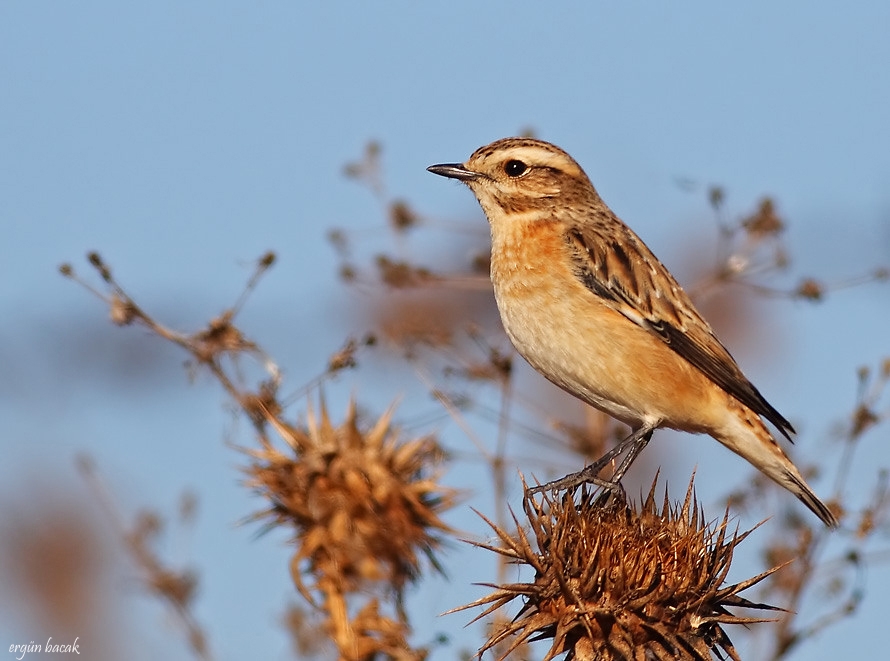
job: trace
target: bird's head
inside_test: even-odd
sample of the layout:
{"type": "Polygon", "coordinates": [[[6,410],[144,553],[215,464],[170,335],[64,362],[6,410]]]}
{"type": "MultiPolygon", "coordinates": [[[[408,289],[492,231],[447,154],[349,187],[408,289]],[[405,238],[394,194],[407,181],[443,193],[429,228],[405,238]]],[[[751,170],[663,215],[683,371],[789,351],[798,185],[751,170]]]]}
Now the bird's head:
{"type": "Polygon", "coordinates": [[[544,141],[527,138],[505,138],[480,148],[463,164],[438,164],[427,168],[430,172],[462,181],[471,188],[490,221],[494,222],[503,214],[511,214],[545,208],[558,208],[580,202],[586,202],[599,199],[588,177],[574,159],[561,149],[544,141]]]}

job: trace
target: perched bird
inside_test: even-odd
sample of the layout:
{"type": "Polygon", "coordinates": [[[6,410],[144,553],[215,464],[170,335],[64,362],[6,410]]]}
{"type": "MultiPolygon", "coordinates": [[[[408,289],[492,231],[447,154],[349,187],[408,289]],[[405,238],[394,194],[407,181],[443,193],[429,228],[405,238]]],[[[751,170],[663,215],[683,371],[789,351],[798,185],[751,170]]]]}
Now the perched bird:
{"type": "Polygon", "coordinates": [[[751,384],[680,285],[640,238],[607,207],[577,162],[559,147],[539,140],[507,137],[476,150],[465,164],[430,165],[428,171],[467,183],[491,223],[491,278],[504,329],[519,353],[541,374],[576,397],[630,425],[634,432],[602,459],[579,472],[534,489],[566,488],[585,482],[615,485],[658,427],[710,435],[792,493],[830,527],[839,525],[829,508],[818,499],[762,421],[764,417],[789,439],[792,426],[751,384]],[[609,481],[597,478],[601,469],[627,451],[609,481]]]}

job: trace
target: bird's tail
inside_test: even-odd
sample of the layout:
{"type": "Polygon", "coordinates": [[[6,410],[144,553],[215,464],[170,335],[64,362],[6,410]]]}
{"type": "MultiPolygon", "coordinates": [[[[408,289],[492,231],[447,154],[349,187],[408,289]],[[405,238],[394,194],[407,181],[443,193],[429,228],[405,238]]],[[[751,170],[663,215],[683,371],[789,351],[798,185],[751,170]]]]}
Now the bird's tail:
{"type": "Polygon", "coordinates": [[[775,482],[793,494],[803,503],[829,528],[838,528],[838,522],[831,510],[816,496],[794,464],[781,448],[759,417],[746,407],[725,433],[716,436],[720,442],[737,454],[744,458],[775,482]]]}
{"type": "Polygon", "coordinates": [[[785,470],[780,479],[769,473],[765,473],[770,477],[790,491],[814,513],[827,526],[833,529],[838,527],[838,521],[831,511],[813,492],[795,467],[791,464],[793,471],[785,470]]]}

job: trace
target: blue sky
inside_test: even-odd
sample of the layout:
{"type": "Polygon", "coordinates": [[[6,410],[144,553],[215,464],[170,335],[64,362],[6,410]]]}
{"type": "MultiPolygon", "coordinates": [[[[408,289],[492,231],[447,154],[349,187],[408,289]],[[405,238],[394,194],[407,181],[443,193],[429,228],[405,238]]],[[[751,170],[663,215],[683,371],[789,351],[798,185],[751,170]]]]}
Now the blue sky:
{"type": "MultiPolygon", "coordinates": [[[[43,480],[77,484],[72,465],[77,451],[91,451],[127,510],[146,505],[171,510],[180,491],[192,488],[201,499],[201,516],[183,557],[201,567],[204,583],[198,608],[221,658],[286,658],[287,640],[275,627],[276,614],[290,593],[283,539],[235,524],[259,505],[238,487],[238,456],[222,442],[232,427],[221,391],[204,378],[191,385],[181,367],[183,356],[138,330],[113,328],[97,302],[55,272],[61,261],[80,265],[87,250],[99,250],[140,303],[177,327],[195,328],[233,301],[255,258],[273,248],[281,259],[251,300],[242,322],[300,385],[319,371],[346,334],[342,300],[356,300],[336,279],[336,259],[324,236],[334,225],[371,238],[367,254],[390,244],[378,239],[386,219],[370,193],[341,175],[372,138],[382,143],[387,189],[432,218],[477,218],[484,237],[484,220],[469,193],[424,171],[429,163],[461,161],[480,145],[529,127],[576,156],[608,203],[682,276],[682,255],[693,253],[714,229],[704,192],[711,183],[726,186],[728,214],[746,213],[766,194],[774,195],[786,220],[796,270],[833,282],[890,261],[890,5],[875,0],[841,8],[823,3],[535,3],[235,3],[4,2],[0,7],[0,455],[0,499],[22,508],[27,486],[43,480]]],[[[787,302],[769,331],[779,347],[764,358],[735,351],[752,379],[805,429],[797,451],[812,457],[826,450],[828,429],[853,403],[856,367],[886,357],[890,299],[886,286],[871,285],[837,294],[824,306],[787,302]]],[[[878,595],[887,588],[887,569],[877,568],[861,615],[824,633],[800,658],[836,658],[840,649],[866,654],[884,617],[878,595]]],[[[130,584],[134,612],[121,615],[144,657],[186,658],[170,622],[130,584]]],[[[701,497],[718,501],[724,471],[743,477],[742,464],[699,438],[683,450],[677,475],[699,464],[701,497]]],[[[439,614],[467,596],[466,583],[485,578],[456,572],[450,584],[417,594],[417,608],[439,614]]],[[[861,454],[862,482],[870,485],[875,466],[890,463],[879,438],[870,438],[861,454]]],[[[343,410],[343,396],[362,387],[347,377],[331,393],[332,414],[343,410]]],[[[367,404],[379,406],[417,384],[390,383],[367,404]]],[[[17,625],[0,625],[0,647],[26,634],[17,625]]],[[[433,624],[462,637],[463,620],[433,624]]]]}

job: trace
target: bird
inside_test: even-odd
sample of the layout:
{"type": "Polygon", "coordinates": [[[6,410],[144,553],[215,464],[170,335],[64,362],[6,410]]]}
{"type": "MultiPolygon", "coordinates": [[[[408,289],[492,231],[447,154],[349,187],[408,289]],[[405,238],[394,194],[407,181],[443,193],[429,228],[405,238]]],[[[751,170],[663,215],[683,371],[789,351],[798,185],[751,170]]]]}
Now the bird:
{"type": "Polygon", "coordinates": [[[489,220],[491,239],[490,277],[505,332],[520,355],[539,373],[567,392],[630,426],[632,433],[605,456],[576,473],[528,490],[567,489],[586,482],[615,487],[659,427],[710,435],[802,501],[828,528],[838,527],[836,516],[814,493],[763,421],[767,420],[790,441],[794,428],[749,381],[675,278],[633,230],[606,205],[579,164],[563,149],[537,138],[503,138],[476,150],[465,163],[446,163],[429,166],[427,171],[467,184],[489,220]],[[624,454],[608,481],[598,477],[600,470],[624,454]]]}

